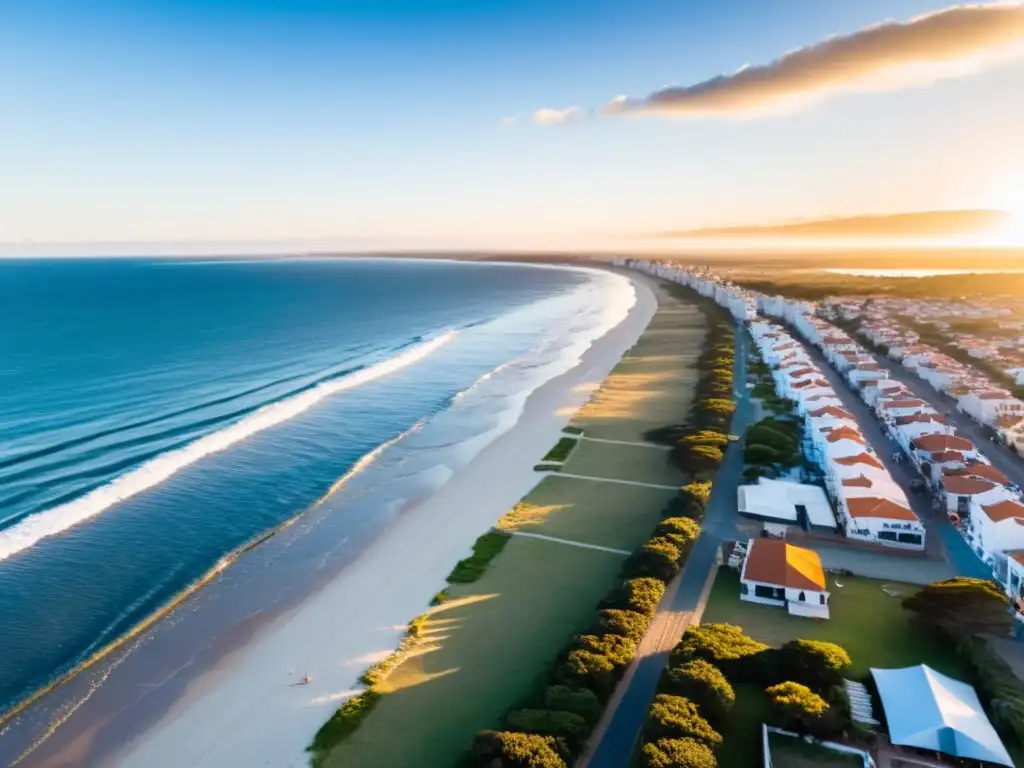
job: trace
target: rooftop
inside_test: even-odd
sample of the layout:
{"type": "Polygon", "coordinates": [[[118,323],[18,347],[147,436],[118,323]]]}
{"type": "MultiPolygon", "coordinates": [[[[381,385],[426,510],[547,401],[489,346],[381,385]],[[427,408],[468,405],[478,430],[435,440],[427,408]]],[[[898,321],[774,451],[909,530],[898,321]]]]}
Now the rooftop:
{"type": "Polygon", "coordinates": [[[794,589],[808,589],[822,591],[826,590],[826,580],[819,555],[812,550],[797,547],[782,541],[767,539],[751,539],[743,569],[742,578],[763,583],[779,585],[794,589]]]}

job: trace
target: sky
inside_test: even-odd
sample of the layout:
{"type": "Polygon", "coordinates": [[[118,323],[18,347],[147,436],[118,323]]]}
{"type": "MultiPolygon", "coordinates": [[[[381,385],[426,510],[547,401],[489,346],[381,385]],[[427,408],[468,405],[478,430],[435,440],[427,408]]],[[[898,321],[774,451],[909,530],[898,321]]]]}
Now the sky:
{"type": "Polygon", "coordinates": [[[961,208],[1024,208],[1024,5],[964,9],[926,0],[401,0],[0,0],[0,253],[115,251],[156,244],[293,243],[363,247],[555,247],[695,228],[829,216],[961,208]],[[870,30],[888,18],[905,24],[870,30]]]}

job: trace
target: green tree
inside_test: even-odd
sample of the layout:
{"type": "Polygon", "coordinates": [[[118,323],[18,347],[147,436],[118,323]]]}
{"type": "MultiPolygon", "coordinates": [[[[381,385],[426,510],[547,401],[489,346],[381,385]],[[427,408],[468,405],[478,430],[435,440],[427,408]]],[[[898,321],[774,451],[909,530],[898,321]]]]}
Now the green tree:
{"type": "Polygon", "coordinates": [[[715,445],[693,444],[684,443],[675,448],[673,458],[679,467],[695,473],[710,472],[716,470],[723,460],[724,454],[721,448],[715,445]]]}
{"type": "Polygon", "coordinates": [[[597,621],[595,634],[614,634],[624,636],[638,643],[646,632],[650,620],[649,616],[633,611],[618,609],[605,609],[599,611],[597,621]]]}
{"type": "Polygon", "coordinates": [[[672,653],[671,660],[673,666],[697,659],[703,659],[722,670],[730,680],[760,680],[772,676],[764,671],[765,663],[762,657],[773,651],[770,647],[745,635],[740,627],[729,624],[707,624],[688,628],[672,653]]]}
{"type": "Polygon", "coordinates": [[[706,744],[691,738],[680,739],[659,739],[653,742],[645,744],[642,749],[642,765],[646,768],[717,768],[717,762],[713,752],[706,744]]]}
{"type": "Polygon", "coordinates": [[[904,607],[915,614],[925,623],[941,629],[953,635],[962,637],[983,634],[1007,635],[1012,627],[1013,620],[1008,611],[1008,602],[1000,587],[990,580],[964,577],[955,577],[928,585],[903,601],[904,607]]]}
{"type": "Polygon", "coordinates": [[[564,750],[554,737],[534,734],[510,732],[482,731],[476,735],[471,752],[470,763],[473,768],[568,768],[563,754],[564,750]]]}
{"type": "Polygon", "coordinates": [[[690,699],[709,721],[720,726],[724,724],[735,700],[735,694],[732,686],[721,671],[709,662],[702,659],[696,659],[677,666],[670,667],[662,681],[662,687],[665,692],[690,699]]]}
{"type": "Polygon", "coordinates": [[[797,681],[818,690],[841,684],[845,673],[852,663],[849,654],[840,646],[828,642],[799,639],[795,639],[784,644],[781,649],[781,662],[787,674],[797,681]]]}
{"type": "Polygon", "coordinates": [[[601,711],[600,703],[594,692],[585,688],[574,689],[563,685],[551,685],[546,688],[544,699],[545,708],[575,713],[581,716],[589,723],[593,723],[599,718],[601,711]]]}
{"type": "Polygon", "coordinates": [[[800,732],[815,733],[830,707],[824,698],[810,690],[807,686],[791,681],[787,681],[767,688],[766,692],[770,699],[773,712],[777,723],[782,727],[800,732]]]}
{"type": "Polygon", "coordinates": [[[561,737],[574,746],[579,746],[589,733],[589,728],[585,719],[580,715],[573,712],[541,709],[517,709],[508,713],[504,725],[507,730],[528,733],[561,737]]]}
{"type": "Polygon", "coordinates": [[[688,517],[669,517],[661,521],[655,529],[655,534],[660,535],[675,534],[681,536],[686,540],[690,542],[696,541],[700,534],[700,526],[692,519],[688,517]]]}
{"type": "Polygon", "coordinates": [[[627,580],[604,601],[601,607],[608,608],[616,608],[633,611],[648,616],[653,615],[665,592],[665,584],[657,579],[646,577],[627,580]]]}
{"type": "Polygon", "coordinates": [[[679,548],[675,544],[664,538],[657,538],[649,541],[629,556],[623,566],[623,573],[630,577],[652,577],[667,583],[671,581],[679,570],[679,565],[682,555],[679,548]]]}
{"type": "Polygon", "coordinates": [[[590,688],[602,699],[606,698],[612,691],[615,685],[617,668],[615,664],[609,657],[602,653],[596,653],[583,649],[574,649],[568,653],[565,661],[559,668],[557,675],[562,681],[577,686],[590,688]]]}
{"type": "Polygon", "coordinates": [[[603,654],[618,666],[624,666],[630,663],[636,654],[636,643],[629,638],[620,635],[610,634],[600,636],[599,635],[578,635],[573,642],[574,647],[583,650],[603,654]]]}
{"type": "Polygon", "coordinates": [[[683,697],[666,694],[657,694],[648,714],[647,731],[649,735],[649,740],[683,738],[692,738],[702,742],[713,748],[719,747],[723,738],[700,713],[693,702],[683,697]]]}
{"type": "Polygon", "coordinates": [[[717,430],[700,429],[685,435],[680,439],[680,443],[691,445],[708,445],[712,446],[723,447],[727,445],[729,441],[727,435],[717,430]]]}

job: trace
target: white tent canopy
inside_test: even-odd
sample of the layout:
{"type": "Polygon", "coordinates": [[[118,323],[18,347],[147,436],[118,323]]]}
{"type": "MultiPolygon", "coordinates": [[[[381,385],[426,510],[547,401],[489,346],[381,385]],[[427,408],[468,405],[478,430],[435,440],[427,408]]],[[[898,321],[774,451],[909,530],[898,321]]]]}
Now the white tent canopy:
{"type": "Polygon", "coordinates": [[[870,669],[881,698],[893,744],[935,750],[949,755],[981,760],[1012,767],[1013,762],[984,712],[972,686],[941,674],[925,665],[900,669],[870,669]]]}
{"type": "Polygon", "coordinates": [[[822,487],[787,481],[769,479],[761,477],[756,485],[741,485],[738,489],[738,512],[745,514],[752,515],[765,519],[789,523],[798,523],[798,507],[803,507],[811,525],[835,528],[836,522],[828,497],[822,487]]]}

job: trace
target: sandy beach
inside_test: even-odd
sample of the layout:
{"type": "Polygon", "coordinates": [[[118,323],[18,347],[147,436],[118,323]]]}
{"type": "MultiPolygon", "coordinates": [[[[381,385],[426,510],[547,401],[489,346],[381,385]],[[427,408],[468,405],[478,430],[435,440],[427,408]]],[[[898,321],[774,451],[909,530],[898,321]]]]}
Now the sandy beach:
{"type": "MultiPolygon", "coordinates": [[[[591,345],[574,368],[542,385],[529,397],[519,421],[432,495],[406,509],[395,524],[315,592],[283,612],[262,611],[237,628],[233,637],[218,638],[156,682],[121,681],[120,709],[73,716],[38,750],[29,754],[21,765],[226,766],[305,766],[308,760],[305,750],[315,732],[343,700],[359,689],[357,679],[367,666],[394,651],[410,619],[423,612],[455,562],[469,553],[472,543],[540,480],[532,466],[558,438],[564,426],[647,327],[658,303],[645,278],[631,274],[637,300],[625,320],[591,345]],[[133,706],[144,697],[162,702],[145,716],[133,706]],[[314,678],[309,685],[293,686],[307,670],[314,678]]],[[[119,670],[113,667],[100,682],[114,684],[119,670]]]]}

